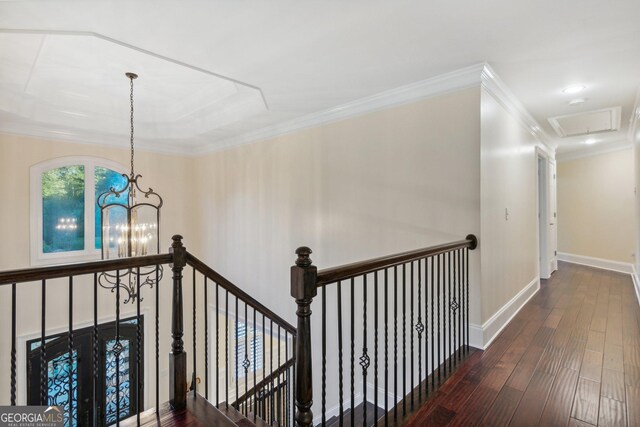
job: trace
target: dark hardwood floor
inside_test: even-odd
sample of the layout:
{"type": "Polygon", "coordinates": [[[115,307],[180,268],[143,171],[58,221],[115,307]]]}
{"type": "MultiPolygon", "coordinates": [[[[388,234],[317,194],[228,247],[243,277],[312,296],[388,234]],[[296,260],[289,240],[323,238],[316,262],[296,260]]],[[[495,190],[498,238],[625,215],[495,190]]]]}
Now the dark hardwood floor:
{"type": "Polygon", "coordinates": [[[407,426],[584,426],[640,426],[640,310],[631,279],[628,275],[561,262],[558,271],[548,280],[542,281],[540,290],[485,351],[478,351],[432,395],[425,405],[406,421],[407,426]]]}

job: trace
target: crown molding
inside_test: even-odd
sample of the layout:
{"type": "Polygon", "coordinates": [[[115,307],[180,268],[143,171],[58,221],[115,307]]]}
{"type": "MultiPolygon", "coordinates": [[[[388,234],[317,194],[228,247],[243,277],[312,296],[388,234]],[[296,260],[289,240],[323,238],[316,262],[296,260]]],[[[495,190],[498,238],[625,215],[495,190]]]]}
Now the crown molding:
{"type": "MultiPolygon", "coordinates": [[[[116,150],[130,150],[129,141],[121,138],[101,136],[90,137],[84,134],[80,135],[65,132],[55,133],[44,131],[35,131],[27,126],[23,127],[17,126],[6,127],[0,131],[0,135],[16,136],[22,138],[31,138],[40,140],[53,142],[77,144],[116,150]]],[[[178,147],[173,144],[149,143],[150,142],[135,140],[135,146],[136,150],[168,155],[183,157],[195,157],[196,155],[190,148],[178,147]]]]}
{"type": "Polygon", "coordinates": [[[590,146],[592,147],[566,152],[556,153],[556,160],[559,162],[565,162],[593,156],[605,154],[632,148],[632,144],[625,140],[622,141],[605,144],[601,146],[590,146]]]}
{"type": "Polygon", "coordinates": [[[482,70],[481,77],[482,88],[486,90],[501,105],[513,116],[534,136],[538,139],[551,156],[556,150],[551,146],[549,137],[546,133],[501,79],[489,65],[485,63],[482,70]]]}
{"type": "Polygon", "coordinates": [[[248,144],[278,137],[290,133],[387,109],[409,103],[481,85],[481,74],[486,64],[477,64],[451,72],[352,101],[323,111],[309,114],[289,120],[283,123],[269,126],[231,138],[201,146],[197,154],[204,154],[224,150],[236,146],[248,144]]]}

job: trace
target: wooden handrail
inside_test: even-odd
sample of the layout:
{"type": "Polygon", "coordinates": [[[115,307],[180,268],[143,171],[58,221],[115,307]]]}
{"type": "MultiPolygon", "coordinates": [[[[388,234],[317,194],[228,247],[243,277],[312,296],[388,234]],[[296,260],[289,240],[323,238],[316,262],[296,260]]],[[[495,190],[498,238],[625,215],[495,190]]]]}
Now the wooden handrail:
{"type": "Polygon", "coordinates": [[[249,398],[257,391],[263,387],[288,369],[295,364],[295,359],[292,357],[277,369],[268,375],[251,388],[234,402],[230,405],[236,407],[243,403],[249,398]]]}
{"type": "Polygon", "coordinates": [[[319,287],[336,282],[379,270],[447,252],[458,249],[467,248],[474,250],[477,246],[477,238],[473,235],[468,235],[465,240],[458,241],[424,248],[376,258],[364,261],[347,264],[318,271],[317,276],[316,285],[319,287]]]}
{"type": "Polygon", "coordinates": [[[137,257],[108,260],[91,261],[87,262],[30,268],[4,271],[0,272],[0,285],[37,281],[41,280],[80,275],[149,266],[153,266],[172,263],[172,254],[160,254],[137,257]]]}
{"type": "Polygon", "coordinates": [[[297,332],[296,328],[248,294],[240,289],[227,279],[190,253],[187,253],[187,264],[191,266],[211,280],[250,306],[274,321],[295,337],[297,332]]]}

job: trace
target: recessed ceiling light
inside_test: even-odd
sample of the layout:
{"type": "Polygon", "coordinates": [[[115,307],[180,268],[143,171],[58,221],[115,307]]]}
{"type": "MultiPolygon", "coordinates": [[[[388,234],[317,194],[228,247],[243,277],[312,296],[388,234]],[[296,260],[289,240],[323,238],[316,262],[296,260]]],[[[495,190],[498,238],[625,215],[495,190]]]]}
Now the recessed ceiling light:
{"type": "Polygon", "coordinates": [[[585,89],[587,87],[583,85],[572,85],[563,89],[563,93],[572,94],[577,93],[585,89]]]}
{"type": "Polygon", "coordinates": [[[598,141],[596,140],[591,138],[586,140],[583,142],[587,145],[592,145],[596,143],[598,141]]]}
{"type": "Polygon", "coordinates": [[[570,106],[576,106],[582,104],[586,102],[586,99],[582,98],[578,98],[571,100],[569,103],[570,106]]]}

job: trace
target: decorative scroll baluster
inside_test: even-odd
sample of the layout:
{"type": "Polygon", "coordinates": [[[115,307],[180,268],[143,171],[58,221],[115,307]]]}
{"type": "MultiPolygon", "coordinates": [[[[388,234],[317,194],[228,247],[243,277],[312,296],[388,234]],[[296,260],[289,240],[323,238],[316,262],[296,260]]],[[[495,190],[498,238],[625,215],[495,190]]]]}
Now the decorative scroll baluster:
{"type": "MultiPolygon", "coordinates": [[[[234,380],[235,384],[235,396],[238,397],[239,395],[239,373],[238,354],[239,344],[238,340],[239,336],[239,321],[238,316],[239,318],[238,307],[238,299],[236,295],[235,300],[235,312],[234,310],[235,318],[235,349],[234,356],[235,362],[234,366],[235,376],[234,380]]],[[[239,406],[235,408],[239,411],[239,406]]]]}
{"type": "Polygon", "coordinates": [[[309,255],[313,252],[307,247],[301,247],[296,250],[298,257],[295,264],[291,269],[291,294],[294,298],[298,307],[297,313],[297,319],[296,362],[296,378],[295,403],[297,408],[295,417],[296,425],[300,427],[311,427],[313,420],[313,416],[311,408],[313,396],[312,377],[312,367],[311,324],[310,320],[312,299],[317,295],[316,279],[318,270],[313,266],[309,255]]]}
{"type": "MultiPolygon", "coordinates": [[[[422,381],[422,334],[424,331],[424,326],[422,322],[422,310],[421,297],[422,289],[421,291],[422,283],[422,261],[418,259],[418,300],[417,304],[418,310],[418,314],[417,323],[415,327],[416,331],[418,335],[418,384],[420,385],[422,381]]],[[[422,402],[422,387],[419,387],[418,394],[418,400],[422,402]]],[[[426,301],[426,294],[425,299],[426,301]]]]}
{"type": "Polygon", "coordinates": [[[370,364],[370,358],[368,354],[367,343],[367,276],[366,273],[363,277],[363,351],[362,355],[360,358],[360,364],[362,369],[363,383],[363,425],[366,425],[367,405],[367,371],[370,364]]]}
{"type": "MultiPolygon", "coordinates": [[[[248,371],[251,366],[249,358],[249,348],[248,339],[249,333],[248,310],[248,305],[245,303],[244,317],[245,321],[244,320],[245,328],[245,357],[243,362],[243,366],[245,374],[245,393],[249,392],[248,391],[248,383],[249,373],[248,371]]],[[[244,413],[246,417],[248,409],[247,404],[248,399],[245,403],[244,413]]]]}
{"type": "Polygon", "coordinates": [[[170,251],[173,257],[171,265],[173,276],[172,319],[172,342],[169,367],[170,375],[170,382],[169,399],[171,407],[176,410],[183,410],[186,406],[186,383],[187,355],[184,351],[183,332],[183,303],[182,280],[182,271],[186,263],[186,250],[182,243],[182,236],[178,235],[174,235],[172,245],[170,251]]]}
{"type": "Polygon", "coordinates": [[[410,326],[409,330],[410,336],[410,376],[411,410],[413,410],[414,406],[414,336],[413,332],[414,324],[414,262],[411,262],[410,267],[411,274],[410,277],[410,326]]]}
{"type": "Polygon", "coordinates": [[[374,308],[375,306],[374,315],[374,373],[375,371],[374,380],[374,421],[378,421],[378,391],[379,383],[378,376],[379,378],[378,347],[378,315],[379,307],[378,272],[374,272],[374,308]]]}
{"type": "Polygon", "coordinates": [[[448,251],[447,256],[447,265],[448,263],[447,272],[447,284],[448,288],[447,293],[447,298],[448,302],[447,306],[448,322],[449,324],[447,328],[448,332],[448,346],[447,355],[449,370],[451,373],[452,356],[452,330],[455,326],[454,320],[452,316],[453,305],[451,280],[452,278],[452,253],[448,251]]]}

